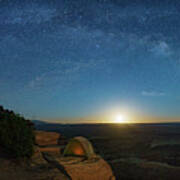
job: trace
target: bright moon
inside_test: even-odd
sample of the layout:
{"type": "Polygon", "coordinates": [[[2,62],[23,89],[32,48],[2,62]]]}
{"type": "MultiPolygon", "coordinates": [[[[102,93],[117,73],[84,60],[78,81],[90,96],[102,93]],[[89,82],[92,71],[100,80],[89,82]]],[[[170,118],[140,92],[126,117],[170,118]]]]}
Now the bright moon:
{"type": "Polygon", "coordinates": [[[117,123],[126,123],[126,120],[124,116],[120,114],[116,116],[114,122],[117,123]]]}

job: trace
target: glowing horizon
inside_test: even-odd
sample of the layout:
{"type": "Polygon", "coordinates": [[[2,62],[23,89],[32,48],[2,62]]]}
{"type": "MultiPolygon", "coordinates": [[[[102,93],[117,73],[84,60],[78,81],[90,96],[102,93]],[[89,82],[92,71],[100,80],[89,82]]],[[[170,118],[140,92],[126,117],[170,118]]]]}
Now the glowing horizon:
{"type": "Polygon", "coordinates": [[[52,118],[51,119],[43,118],[39,119],[41,120],[50,123],[56,123],[75,124],[79,124],[83,123],[87,124],[100,123],[105,123],[110,124],[108,123],[119,124],[124,124],[143,123],[165,123],[176,122],[180,122],[180,117],[163,117],[151,116],[126,114],[120,113],[121,114],[117,114],[106,116],[108,115],[96,116],[77,117],[52,118]]]}

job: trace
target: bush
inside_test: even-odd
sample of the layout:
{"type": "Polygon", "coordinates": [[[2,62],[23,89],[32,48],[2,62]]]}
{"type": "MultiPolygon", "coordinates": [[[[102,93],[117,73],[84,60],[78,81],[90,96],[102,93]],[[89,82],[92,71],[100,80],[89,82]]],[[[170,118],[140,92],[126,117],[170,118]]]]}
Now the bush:
{"type": "Polygon", "coordinates": [[[21,116],[16,114],[12,111],[4,110],[2,106],[0,106],[0,146],[2,146],[8,154],[12,155],[14,157],[31,157],[33,154],[33,150],[34,140],[35,138],[32,123],[31,125],[30,121],[26,120],[22,117],[21,116]]]}

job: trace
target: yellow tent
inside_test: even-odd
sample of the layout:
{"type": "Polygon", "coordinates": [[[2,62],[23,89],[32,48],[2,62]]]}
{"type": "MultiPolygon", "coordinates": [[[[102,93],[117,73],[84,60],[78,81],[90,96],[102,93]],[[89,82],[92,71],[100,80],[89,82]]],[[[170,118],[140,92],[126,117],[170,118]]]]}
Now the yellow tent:
{"type": "Polygon", "coordinates": [[[64,156],[83,156],[87,158],[89,158],[95,155],[93,148],[91,144],[86,138],[82,137],[79,136],[79,137],[72,138],[67,145],[64,151],[64,156]]]}

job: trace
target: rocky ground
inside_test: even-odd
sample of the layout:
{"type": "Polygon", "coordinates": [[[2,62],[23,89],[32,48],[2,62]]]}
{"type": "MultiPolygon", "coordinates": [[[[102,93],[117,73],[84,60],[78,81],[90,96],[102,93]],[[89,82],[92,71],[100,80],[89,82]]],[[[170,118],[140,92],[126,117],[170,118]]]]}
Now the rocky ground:
{"type": "Polygon", "coordinates": [[[68,142],[65,138],[58,133],[40,131],[36,131],[36,144],[34,148],[35,152],[30,161],[19,159],[13,159],[9,157],[1,149],[0,154],[0,180],[7,180],[11,179],[16,180],[101,180],[99,179],[106,180],[115,180],[115,178],[111,169],[111,168],[107,162],[103,160],[100,156],[96,155],[88,160],[84,157],[64,157],[62,153],[65,147],[68,142]]]}
{"type": "Polygon", "coordinates": [[[18,180],[57,180],[61,179],[63,180],[67,180],[67,179],[57,168],[50,164],[46,162],[43,158],[37,157],[30,162],[25,161],[21,159],[21,160],[10,159],[6,157],[2,156],[0,158],[0,179],[3,180],[11,180],[9,179],[18,180]]]}
{"type": "MultiPolygon", "coordinates": [[[[92,143],[96,153],[100,155],[103,159],[99,159],[99,163],[93,164],[94,159],[86,160],[79,158],[66,158],[62,157],[61,153],[67,143],[67,139],[57,133],[50,132],[47,138],[47,133],[42,133],[38,139],[36,146],[36,151],[30,163],[24,162],[24,163],[13,160],[9,160],[6,156],[1,153],[0,160],[0,180],[8,180],[12,178],[15,180],[27,179],[28,180],[53,180],[78,179],[78,176],[82,176],[82,180],[91,180],[91,174],[95,175],[99,173],[100,177],[96,176],[98,179],[102,179],[103,175],[111,174],[113,172],[109,171],[109,165],[110,165],[117,180],[180,180],[180,126],[170,126],[124,125],[119,126],[109,125],[75,125],[59,126],[55,125],[56,129],[52,129],[52,131],[61,132],[68,138],[81,135],[87,137],[92,143]],[[108,169],[103,170],[104,166],[108,169]],[[62,141],[57,140],[62,138],[62,141]]],[[[94,176],[92,180],[96,180],[94,176]]],[[[39,132],[37,132],[37,138],[39,132]]]]}

